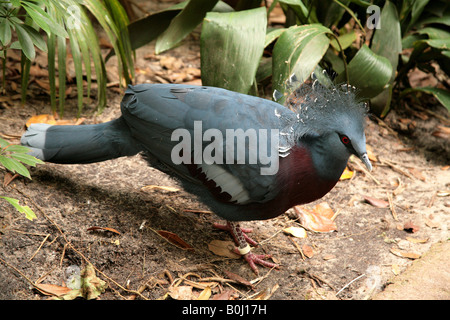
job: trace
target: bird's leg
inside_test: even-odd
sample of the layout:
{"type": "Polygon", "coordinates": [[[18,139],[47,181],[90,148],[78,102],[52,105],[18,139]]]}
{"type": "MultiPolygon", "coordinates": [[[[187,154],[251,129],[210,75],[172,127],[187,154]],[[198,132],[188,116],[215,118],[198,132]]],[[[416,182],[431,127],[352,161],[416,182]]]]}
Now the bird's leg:
{"type": "Polygon", "coordinates": [[[258,243],[247,235],[247,233],[251,233],[253,229],[247,228],[241,228],[238,223],[227,222],[227,224],[223,224],[215,223],[213,225],[215,228],[227,231],[231,233],[236,243],[239,244],[239,242],[237,238],[236,237],[236,232],[233,231],[233,227],[232,224],[235,225],[234,228],[240,229],[242,235],[245,239],[246,242],[255,247],[258,246],[258,243]]]}
{"type": "Polygon", "coordinates": [[[232,235],[235,241],[238,246],[235,250],[238,254],[242,255],[248,263],[254,272],[258,275],[259,273],[256,264],[271,268],[278,268],[278,265],[264,260],[270,258],[270,255],[257,255],[252,253],[249,243],[256,247],[257,242],[248,237],[245,233],[251,232],[251,229],[247,229],[241,228],[237,222],[233,222],[227,221],[227,225],[214,224],[214,227],[224,230],[229,231],[232,235]]]}

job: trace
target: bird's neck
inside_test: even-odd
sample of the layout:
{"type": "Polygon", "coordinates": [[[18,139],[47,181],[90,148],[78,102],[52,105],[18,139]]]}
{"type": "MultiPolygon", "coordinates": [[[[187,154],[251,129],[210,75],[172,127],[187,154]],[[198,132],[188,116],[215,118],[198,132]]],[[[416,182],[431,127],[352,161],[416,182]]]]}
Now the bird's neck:
{"type": "Polygon", "coordinates": [[[305,143],[310,151],[313,166],[320,178],[330,181],[338,181],[347,164],[350,155],[347,151],[343,153],[340,149],[333,148],[333,143],[330,143],[331,137],[329,136],[321,136],[306,141],[305,143]]]}

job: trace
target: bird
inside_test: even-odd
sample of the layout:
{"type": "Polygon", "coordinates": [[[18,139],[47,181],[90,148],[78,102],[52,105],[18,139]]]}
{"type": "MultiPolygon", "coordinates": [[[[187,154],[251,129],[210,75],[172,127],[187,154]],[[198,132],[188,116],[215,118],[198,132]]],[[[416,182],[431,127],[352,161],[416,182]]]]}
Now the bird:
{"type": "Polygon", "coordinates": [[[236,244],[235,251],[245,258],[252,270],[258,275],[257,264],[268,268],[279,268],[278,264],[268,261],[271,256],[256,254],[251,250],[259,244],[247,235],[252,229],[241,228],[240,221],[265,220],[279,216],[294,206],[308,203],[321,198],[335,186],[346,166],[350,155],[358,156],[370,171],[372,166],[367,154],[364,125],[368,112],[367,105],[358,100],[355,89],[348,85],[323,84],[316,79],[311,79],[298,86],[286,99],[284,105],[272,100],[215,87],[183,84],[146,84],[128,85],[121,103],[121,116],[108,122],[85,125],[63,125],[31,124],[21,138],[21,144],[30,148],[29,154],[47,162],[66,164],[82,164],[98,162],[125,156],[143,155],[150,165],[178,179],[186,191],[195,195],[215,213],[225,220],[225,224],[215,223],[214,227],[231,232],[236,244]]]}

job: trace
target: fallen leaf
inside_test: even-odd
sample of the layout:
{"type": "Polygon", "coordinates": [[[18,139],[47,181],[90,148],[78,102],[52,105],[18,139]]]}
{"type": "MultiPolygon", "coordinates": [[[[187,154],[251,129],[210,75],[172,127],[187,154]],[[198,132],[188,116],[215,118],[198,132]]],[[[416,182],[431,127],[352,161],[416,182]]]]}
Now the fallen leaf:
{"type": "Polygon", "coordinates": [[[211,296],[211,289],[210,287],[206,287],[199,295],[197,299],[198,300],[209,300],[209,299],[211,296]]]}
{"type": "Polygon", "coordinates": [[[38,290],[45,295],[50,295],[59,297],[69,293],[69,292],[73,290],[69,288],[68,287],[50,284],[34,284],[34,287],[38,290]]]}
{"type": "Polygon", "coordinates": [[[164,191],[173,192],[177,192],[181,190],[178,188],[166,186],[150,185],[149,185],[141,188],[141,191],[151,191],[155,189],[164,190],[164,191]]]}
{"type": "Polygon", "coordinates": [[[413,224],[412,221],[409,221],[404,224],[403,228],[405,231],[414,233],[418,231],[419,229],[419,227],[413,224]]]}
{"type": "Polygon", "coordinates": [[[427,243],[429,239],[430,238],[418,238],[406,237],[406,240],[410,241],[409,242],[422,244],[423,243],[427,243]]]}
{"type": "Polygon", "coordinates": [[[400,274],[400,268],[398,264],[393,264],[391,267],[391,269],[395,276],[396,275],[400,274]]]}
{"type": "Polygon", "coordinates": [[[168,294],[174,299],[177,300],[191,300],[192,298],[192,293],[193,287],[191,286],[178,286],[176,287],[170,287],[169,290],[168,294]]]}
{"type": "Polygon", "coordinates": [[[56,124],[56,120],[54,116],[49,114],[39,114],[41,115],[32,116],[26,123],[26,127],[28,127],[33,123],[44,123],[52,125],[56,124]]]}
{"type": "Polygon", "coordinates": [[[440,138],[446,139],[450,138],[450,127],[448,127],[439,125],[435,128],[437,129],[431,134],[434,136],[440,138]]]}
{"type": "Polygon", "coordinates": [[[425,223],[428,227],[433,228],[439,228],[440,226],[439,224],[435,222],[428,218],[425,218],[425,223]]]}
{"type": "Polygon", "coordinates": [[[425,181],[426,180],[421,171],[415,168],[408,168],[408,171],[416,178],[422,181],[425,181]]]}
{"type": "Polygon", "coordinates": [[[331,232],[337,230],[336,225],[333,220],[334,214],[333,210],[329,207],[327,203],[322,203],[315,206],[312,210],[304,208],[300,206],[296,206],[293,208],[297,215],[300,223],[305,229],[310,230],[316,232],[331,232]]]}
{"type": "Polygon", "coordinates": [[[230,241],[212,240],[208,245],[208,249],[215,254],[219,256],[221,256],[235,259],[239,259],[240,255],[237,254],[232,251],[232,248],[234,248],[234,243],[230,241]]]}
{"type": "Polygon", "coordinates": [[[26,123],[26,127],[29,127],[31,124],[36,123],[43,123],[51,125],[78,125],[82,124],[85,120],[85,118],[82,118],[70,120],[57,120],[54,115],[46,114],[39,114],[41,115],[37,115],[30,117],[26,123]]]}
{"type": "Polygon", "coordinates": [[[121,233],[118,231],[112,228],[106,227],[92,226],[94,227],[90,227],[86,230],[89,231],[93,231],[100,230],[109,231],[120,235],[121,233]]]}
{"type": "Polygon", "coordinates": [[[184,250],[193,250],[193,247],[180,238],[177,234],[167,231],[161,230],[157,230],[156,232],[165,239],[169,242],[180,248],[184,250]]]}
{"type": "Polygon", "coordinates": [[[368,145],[366,147],[367,154],[370,161],[374,162],[378,162],[378,159],[374,152],[372,147],[368,145]]]}
{"type": "Polygon", "coordinates": [[[226,289],[221,293],[217,294],[213,296],[212,300],[230,300],[231,296],[234,292],[232,289],[226,289]]]}
{"type": "Polygon", "coordinates": [[[13,180],[19,176],[19,174],[13,174],[9,171],[5,173],[4,178],[3,187],[7,187],[13,180]]]}
{"type": "Polygon", "coordinates": [[[283,228],[283,233],[284,232],[291,235],[295,237],[302,238],[306,238],[307,236],[306,230],[304,228],[298,227],[288,227],[284,229],[283,228]]]}
{"type": "Polygon", "coordinates": [[[380,208],[384,208],[389,207],[389,202],[384,200],[379,199],[368,196],[364,196],[364,200],[368,203],[376,207],[380,208]]]}
{"type": "Polygon", "coordinates": [[[436,195],[439,197],[446,197],[450,195],[450,191],[448,190],[442,190],[438,191],[436,195]]]}
{"type": "Polygon", "coordinates": [[[349,167],[346,167],[341,176],[339,180],[344,180],[351,179],[353,177],[354,173],[354,172],[349,169],[347,168],[349,167]]]}
{"type": "Polygon", "coordinates": [[[302,251],[305,256],[309,258],[311,258],[315,255],[314,254],[313,248],[306,244],[303,244],[302,249],[302,251]]]}
{"type": "Polygon", "coordinates": [[[416,259],[420,258],[420,254],[415,253],[411,252],[406,252],[395,248],[391,248],[390,251],[392,253],[397,256],[410,259],[416,259]]]}
{"type": "Polygon", "coordinates": [[[229,271],[225,270],[224,271],[224,272],[228,278],[237,282],[243,285],[253,288],[253,286],[249,281],[238,275],[229,271]]]}

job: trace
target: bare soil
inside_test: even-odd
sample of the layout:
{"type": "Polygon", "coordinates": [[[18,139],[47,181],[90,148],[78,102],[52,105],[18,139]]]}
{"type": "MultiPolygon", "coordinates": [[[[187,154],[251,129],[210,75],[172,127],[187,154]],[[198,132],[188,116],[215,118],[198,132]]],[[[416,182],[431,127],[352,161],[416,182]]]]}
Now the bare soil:
{"type": "MultiPolygon", "coordinates": [[[[96,268],[96,274],[109,285],[98,299],[176,299],[176,285],[190,287],[192,292],[184,298],[196,299],[207,282],[213,288],[210,299],[219,298],[237,299],[264,298],[284,300],[326,299],[371,299],[391,282],[396,274],[400,274],[438,243],[448,243],[450,204],[450,156],[449,139],[432,135],[438,127],[449,123],[423,111],[403,109],[391,112],[385,121],[367,120],[367,143],[377,158],[370,176],[362,167],[358,159],[348,162],[355,174],[352,179],[340,181],[332,191],[318,202],[326,201],[337,214],[335,220],[338,230],[330,233],[308,232],[307,239],[295,238],[281,231],[288,226],[299,226],[293,210],[272,220],[243,223],[244,227],[253,228],[252,237],[262,244],[253,251],[273,254],[273,260],[282,266],[279,270],[260,269],[260,275],[256,277],[244,260],[217,256],[208,249],[208,244],[215,240],[231,240],[230,234],[211,227],[219,219],[192,195],[183,191],[176,180],[149,166],[141,156],[128,157],[89,165],[67,165],[45,164],[31,169],[32,181],[20,177],[0,189],[0,194],[14,198],[31,207],[39,218],[29,221],[5,201],[0,201],[0,299],[38,300],[49,298],[30,283],[65,285],[67,267],[76,265],[82,268],[89,262],[96,268]],[[172,232],[192,246],[194,250],[182,250],[157,234],[156,229],[172,232]],[[389,201],[387,194],[393,194],[393,207],[379,208],[364,201],[365,196],[389,201]],[[397,128],[400,118],[414,120],[414,126],[397,128]],[[304,244],[313,249],[309,259],[298,251],[304,244]],[[150,185],[178,188],[178,191],[142,188],[150,185]],[[121,233],[104,230],[87,230],[94,226],[113,229],[121,233]],[[414,232],[403,229],[407,222],[415,227],[414,232]],[[251,286],[236,275],[248,281],[255,280],[251,286]],[[182,277],[188,281],[177,282],[182,277]]],[[[137,51],[137,83],[169,81],[199,81],[195,75],[170,78],[170,75],[187,73],[186,68],[199,69],[199,55],[198,32],[194,32],[181,46],[159,56],[153,56],[153,44],[137,51]]],[[[23,107],[18,100],[9,100],[0,106],[0,135],[17,144],[26,122],[32,115],[50,113],[48,96],[41,94],[36,82],[30,84],[30,98],[23,107]]],[[[113,86],[108,91],[108,106],[100,116],[94,113],[94,101],[84,109],[85,124],[103,122],[120,116],[119,105],[123,90],[113,86]]],[[[448,113],[435,101],[427,100],[426,108],[449,120],[448,113]]],[[[450,283],[437,276],[436,284],[445,292],[439,298],[450,299],[450,283]]],[[[69,96],[65,118],[74,117],[76,101],[69,96]]],[[[449,265],[449,251],[444,249],[440,256],[443,264],[449,265]]],[[[424,289],[419,299],[434,297],[424,289]]],[[[114,73],[115,63],[113,58],[106,67],[114,73]]],[[[0,179],[7,173],[0,170],[0,179]]],[[[10,90],[7,95],[18,94],[10,90]]]]}

